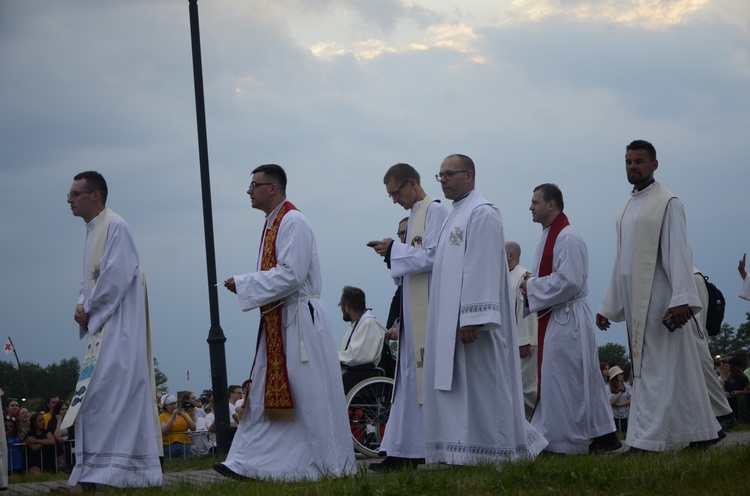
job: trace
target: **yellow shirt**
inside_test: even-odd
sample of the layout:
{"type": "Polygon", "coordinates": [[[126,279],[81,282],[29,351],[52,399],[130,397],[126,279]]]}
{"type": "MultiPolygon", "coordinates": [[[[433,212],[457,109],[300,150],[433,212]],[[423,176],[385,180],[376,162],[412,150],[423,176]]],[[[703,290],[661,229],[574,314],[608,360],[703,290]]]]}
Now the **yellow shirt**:
{"type": "MultiPolygon", "coordinates": [[[[162,439],[163,445],[168,445],[177,442],[184,444],[190,444],[190,437],[188,432],[188,425],[186,420],[181,415],[176,417],[170,429],[168,434],[163,434],[162,439]]],[[[159,418],[160,422],[165,423],[169,422],[171,415],[164,411],[159,418]]]]}
{"type": "Polygon", "coordinates": [[[52,412],[47,412],[42,416],[44,417],[45,425],[45,429],[49,428],[48,427],[48,425],[52,417],[52,412]]]}

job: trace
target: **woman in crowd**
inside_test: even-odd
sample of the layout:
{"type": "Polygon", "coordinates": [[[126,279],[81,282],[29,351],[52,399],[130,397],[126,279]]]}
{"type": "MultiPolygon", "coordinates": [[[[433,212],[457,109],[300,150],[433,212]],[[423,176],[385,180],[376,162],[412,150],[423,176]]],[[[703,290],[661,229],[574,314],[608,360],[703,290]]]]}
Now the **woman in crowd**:
{"type": "Polygon", "coordinates": [[[72,439],[69,434],[73,430],[72,426],[63,433],[60,427],[65,416],[68,410],[69,406],[66,401],[60,400],[55,404],[52,412],[52,416],[48,424],[47,429],[54,437],[56,441],[56,460],[57,466],[70,465],[70,455],[71,450],[68,443],[69,439],[72,439]]]}
{"type": "Polygon", "coordinates": [[[31,415],[28,409],[23,407],[18,410],[17,423],[17,432],[21,442],[25,442],[26,437],[31,428],[31,424],[30,421],[31,415]]]}
{"type": "Polygon", "coordinates": [[[18,400],[14,398],[10,398],[8,401],[6,410],[5,411],[5,415],[6,415],[18,418],[19,403],[18,400]]]}
{"type": "Polygon", "coordinates": [[[614,366],[609,369],[609,385],[608,394],[613,413],[615,424],[624,436],[627,432],[629,410],[632,394],[632,389],[625,381],[625,376],[623,371],[619,366],[614,366]]]}
{"type": "Polygon", "coordinates": [[[7,448],[7,469],[9,474],[23,473],[25,470],[25,449],[17,433],[17,422],[12,419],[14,418],[6,415],[4,420],[5,434],[5,440],[7,448]]]}
{"type": "Polygon", "coordinates": [[[55,472],[56,467],[55,458],[55,451],[56,441],[53,434],[44,428],[44,417],[42,413],[37,413],[31,416],[31,428],[26,437],[28,473],[34,475],[43,472],[55,472]]]}
{"type": "Polygon", "coordinates": [[[164,394],[161,399],[162,412],[159,418],[162,431],[162,440],[164,448],[164,455],[167,460],[182,458],[189,459],[191,454],[190,449],[190,436],[188,431],[194,431],[196,427],[195,423],[183,409],[178,407],[176,398],[171,394],[164,394]]]}

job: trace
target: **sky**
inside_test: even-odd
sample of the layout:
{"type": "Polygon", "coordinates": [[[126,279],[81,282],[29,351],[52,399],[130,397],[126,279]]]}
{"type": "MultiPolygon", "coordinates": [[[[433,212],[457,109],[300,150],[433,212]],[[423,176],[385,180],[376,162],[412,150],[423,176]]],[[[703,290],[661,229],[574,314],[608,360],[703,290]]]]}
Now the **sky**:
{"type": "MultiPolygon", "coordinates": [[[[395,236],[398,221],[408,213],[389,200],[381,180],[388,167],[401,161],[415,166],[429,195],[442,196],[434,177],[444,157],[455,152],[471,156],[477,167],[477,189],[501,209],[506,238],[522,244],[521,263],[530,268],[541,231],[528,210],[534,186],[549,181],[561,186],[567,216],[589,246],[589,304],[597,312],[615,257],[615,216],[630,194],[624,167],[625,145],[637,138],[654,143],[660,164],[655,177],[684,201],[695,264],[723,291],[728,301],[725,322],[735,327],[745,322],[750,303],[739,299],[738,260],[750,247],[746,206],[750,150],[750,5],[746,0],[416,0],[199,0],[200,25],[217,272],[219,280],[254,270],[264,214],[252,209],[246,192],[254,166],[277,162],[288,172],[288,197],[308,217],[317,237],[323,275],[323,296],[334,324],[332,346],[338,347],[347,328],[336,306],[343,285],[362,287],[375,314],[385,321],[395,287],[382,261],[365,242],[395,236]]],[[[188,8],[187,0],[78,1],[74,0],[0,0],[0,278],[1,341],[10,335],[22,360],[44,365],[85,353],[72,317],[80,283],[85,227],[64,202],[75,173],[98,169],[109,182],[109,206],[129,222],[148,276],[154,353],[172,391],[211,387],[207,339],[210,323],[188,8]]],[[[255,346],[259,312],[242,313],[235,296],[219,287],[220,324],[225,335],[228,381],[239,384],[248,377],[255,346]]],[[[598,344],[627,342],[623,323],[597,333],[598,344]]]]}

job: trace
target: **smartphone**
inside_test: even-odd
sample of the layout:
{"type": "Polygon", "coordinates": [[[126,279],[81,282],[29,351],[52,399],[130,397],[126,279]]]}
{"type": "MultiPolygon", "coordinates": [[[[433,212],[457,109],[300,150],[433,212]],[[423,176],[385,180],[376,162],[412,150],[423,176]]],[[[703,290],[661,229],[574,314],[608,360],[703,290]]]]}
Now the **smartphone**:
{"type": "Polygon", "coordinates": [[[376,242],[372,241],[374,242],[368,242],[367,245],[369,247],[373,247],[373,248],[379,245],[381,243],[376,242]]]}

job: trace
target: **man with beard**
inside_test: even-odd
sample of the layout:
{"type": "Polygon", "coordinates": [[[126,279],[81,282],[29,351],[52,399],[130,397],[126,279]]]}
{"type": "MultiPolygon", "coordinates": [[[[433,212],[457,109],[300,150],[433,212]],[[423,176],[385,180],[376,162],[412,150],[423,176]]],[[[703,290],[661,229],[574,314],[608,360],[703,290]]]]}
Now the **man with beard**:
{"type": "Polygon", "coordinates": [[[596,325],[603,331],[610,327],[610,321],[626,321],[627,325],[633,362],[633,396],[626,442],[635,451],[663,451],[688,445],[706,446],[719,439],[720,426],[713,414],[693,335],[695,322],[693,318],[702,308],[695,282],[691,251],[688,242],[684,208],[679,199],[653,177],[658,165],[655,148],[647,141],[635,140],[626,147],[625,168],[628,181],[633,187],[629,199],[617,217],[617,254],[611,278],[596,318],[596,325]]]}
{"type": "Polygon", "coordinates": [[[343,320],[352,324],[343,339],[341,348],[338,353],[340,362],[342,366],[342,375],[344,387],[344,391],[348,391],[364,377],[351,368],[365,366],[371,368],[379,364],[386,330],[377,320],[371,310],[366,307],[366,300],[365,293],[359,288],[346,285],[343,289],[339,305],[343,320]]]}

